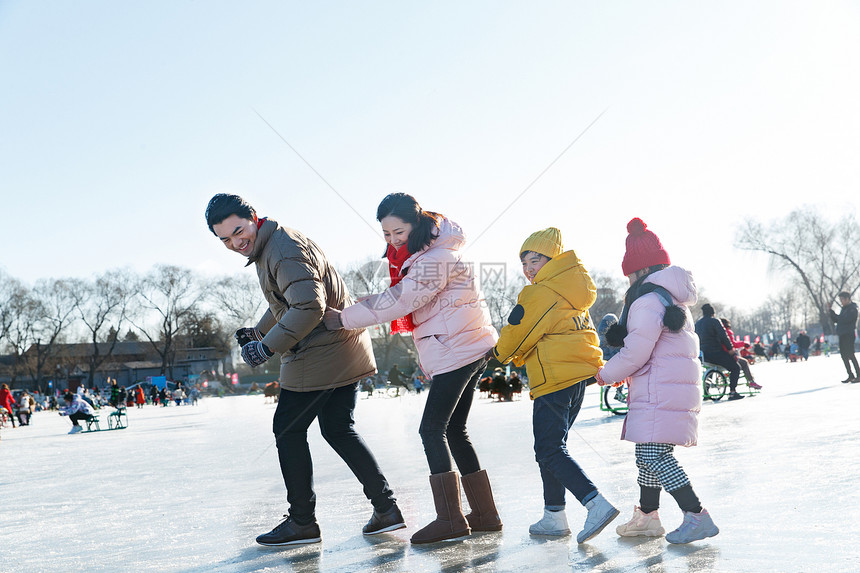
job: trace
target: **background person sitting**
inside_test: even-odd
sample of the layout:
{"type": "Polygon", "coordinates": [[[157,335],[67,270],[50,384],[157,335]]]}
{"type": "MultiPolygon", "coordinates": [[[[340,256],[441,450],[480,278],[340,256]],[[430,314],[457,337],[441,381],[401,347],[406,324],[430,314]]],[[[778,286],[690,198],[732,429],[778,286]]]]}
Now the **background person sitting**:
{"type": "Polygon", "coordinates": [[[35,409],[35,401],[25,389],[19,397],[17,414],[19,422],[21,426],[26,426],[30,424],[30,419],[35,409]]]}
{"type": "Polygon", "coordinates": [[[781,345],[779,340],[775,340],[770,348],[770,357],[774,359],[781,354],[781,345]]]}
{"type": "Polygon", "coordinates": [[[490,385],[491,395],[497,395],[500,401],[512,401],[511,388],[505,376],[504,371],[500,368],[496,368],[494,371],[492,381],[490,385]]]}
{"type": "Polygon", "coordinates": [[[736,342],[729,320],[725,318],[721,318],[720,320],[726,331],[728,337],[732,342],[732,348],[725,348],[734,358],[738,363],[743,371],[750,387],[756,389],[760,389],[763,387],[754,381],[749,365],[749,361],[745,358],[738,355],[738,349],[744,349],[745,343],[741,342],[736,342]]]}
{"type": "Polygon", "coordinates": [[[81,432],[83,428],[77,423],[81,420],[88,420],[94,417],[94,411],[92,407],[77,394],[65,393],[64,398],[66,406],[61,408],[59,414],[62,416],[68,416],[72,422],[73,426],[68,434],[73,434],[81,432]]]}
{"type": "Polygon", "coordinates": [[[741,368],[733,355],[728,352],[725,348],[732,348],[732,342],[729,338],[721,322],[714,317],[715,311],[712,305],[707,303],[702,306],[703,317],[695,323],[695,331],[700,341],[700,347],[705,361],[711,363],[719,365],[729,371],[729,387],[730,391],[728,400],[737,400],[745,397],[737,393],[736,389],[740,374],[741,368]]]}
{"type": "Polygon", "coordinates": [[[508,381],[509,382],[512,394],[517,394],[522,393],[523,385],[518,373],[514,371],[511,374],[508,381]]]}

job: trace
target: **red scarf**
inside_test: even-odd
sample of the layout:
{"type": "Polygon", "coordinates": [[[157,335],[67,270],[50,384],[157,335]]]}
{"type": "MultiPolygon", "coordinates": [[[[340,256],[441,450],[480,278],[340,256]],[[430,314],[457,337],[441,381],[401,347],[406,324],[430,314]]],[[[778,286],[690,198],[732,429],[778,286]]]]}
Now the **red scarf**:
{"type": "MultiPolygon", "coordinates": [[[[403,277],[401,273],[402,266],[411,255],[406,244],[405,244],[397,250],[390,243],[387,248],[386,256],[389,262],[390,286],[393,287],[401,281],[403,277]]],[[[414,326],[411,312],[404,317],[396,319],[391,322],[391,333],[412,333],[414,326]]]]}
{"type": "Polygon", "coordinates": [[[255,222],[258,230],[262,227],[263,223],[265,223],[267,219],[268,218],[261,218],[257,219],[255,215],[255,222]]]}

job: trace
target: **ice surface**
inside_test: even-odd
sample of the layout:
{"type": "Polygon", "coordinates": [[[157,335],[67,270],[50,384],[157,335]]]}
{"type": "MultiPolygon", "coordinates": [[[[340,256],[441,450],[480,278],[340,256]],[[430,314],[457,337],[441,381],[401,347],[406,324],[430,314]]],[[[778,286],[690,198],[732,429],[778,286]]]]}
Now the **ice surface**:
{"type": "MultiPolygon", "coordinates": [[[[541,516],[542,502],[538,469],[533,457],[529,399],[503,404],[476,397],[468,426],[484,467],[488,470],[505,527],[501,533],[476,534],[465,540],[418,547],[409,545],[409,536],[434,517],[427,470],[417,429],[426,394],[360,400],[356,413],[358,429],[377,456],[407,520],[407,529],[370,538],[360,533],[372,510],[349,470],[321,438],[315,423],[310,432],[323,543],[286,550],[256,545],[254,537],[273,528],[287,509],[270,426],[274,407],[259,396],[203,399],[198,406],[130,409],[128,430],[68,435],[69,421],[51,412],[38,413],[30,427],[3,429],[0,444],[0,561],[1,571],[156,571],[207,572],[286,571],[745,571],[860,571],[860,523],[855,514],[860,503],[859,384],[839,384],[845,376],[839,357],[813,357],[806,363],[773,362],[752,366],[763,394],[735,402],[705,403],[701,414],[699,447],[677,449],[677,456],[721,532],[716,538],[673,547],[663,539],[618,538],[614,526],[629,517],[639,498],[632,444],[619,440],[622,418],[598,410],[597,387],[591,387],[568,447],[606,497],[623,511],[619,519],[587,544],[576,545],[575,535],[586,513],[571,495],[566,509],[575,536],[558,539],[530,537],[527,527],[541,516]]],[[[667,531],[681,524],[681,513],[670,497],[664,493],[660,512],[667,531]]]]}

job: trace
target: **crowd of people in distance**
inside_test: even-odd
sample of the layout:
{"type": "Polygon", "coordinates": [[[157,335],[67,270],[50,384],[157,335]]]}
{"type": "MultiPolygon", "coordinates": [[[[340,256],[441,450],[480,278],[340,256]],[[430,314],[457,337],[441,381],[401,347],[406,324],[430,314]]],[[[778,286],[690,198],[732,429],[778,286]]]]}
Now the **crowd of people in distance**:
{"type": "Polygon", "coordinates": [[[45,394],[37,390],[10,390],[8,384],[0,384],[0,426],[9,423],[13,427],[30,425],[37,411],[58,411],[61,415],[68,416],[73,425],[71,433],[77,433],[83,430],[78,422],[93,417],[101,408],[110,407],[119,410],[134,408],[142,408],[147,404],[166,406],[171,405],[197,405],[201,394],[199,385],[177,383],[173,390],[168,389],[166,385],[160,389],[154,385],[150,388],[149,400],[140,382],[129,388],[119,385],[116,379],[107,378],[106,384],[101,387],[94,386],[88,388],[81,384],[73,391],[66,389],[53,389],[45,394]]]}
{"type": "Polygon", "coordinates": [[[411,373],[407,374],[408,370],[402,370],[398,364],[394,364],[386,374],[379,372],[367,376],[360,380],[358,387],[358,391],[367,393],[367,398],[377,395],[390,395],[399,396],[401,390],[418,394],[429,387],[430,383],[423,374],[418,366],[412,366],[411,373]],[[389,390],[394,390],[394,394],[390,394],[389,390]]]}
{"type": "Polygon", "coordinates": [[[512,370],[510,374],[506,375],[505,371],[501,368],[495,368],[490,376],[486,376],[482,377],[478,384],[478,389],[481,394],[496,400],[509,402],[521,394],[524,388],[528,388],[527,383],[528,381],[527,376],[521,377],[517,370],[512,370]]]}

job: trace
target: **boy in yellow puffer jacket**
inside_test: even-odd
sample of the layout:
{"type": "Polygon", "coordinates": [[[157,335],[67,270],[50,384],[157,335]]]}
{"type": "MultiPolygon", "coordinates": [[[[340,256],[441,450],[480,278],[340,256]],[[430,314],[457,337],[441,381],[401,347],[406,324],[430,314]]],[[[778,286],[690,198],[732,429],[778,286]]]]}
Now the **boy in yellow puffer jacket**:
{"type": "Polygon", "coordinates": [[[573,250],[564,251],[560,231],[551,227],[532,234],[521,247],[520,256],[524,273],[531,283],[523,288],[492,352],[501,363],[526,364],[530,385],[530,396],[534,400],[533,413],[534,448],[542,479],[545,506],[543,518],[529,528],[529,533],[537,535],[560,536],[570,534],[565,511],[565,489],[569,490],[588,511],[584,527],[577,536],[577,542],[582,543],[600,533],[619,513],[601,494],[568,452],[566,444],[569,431],[579,412],[586,387],[603,363],[598,337],[590,318],[589,309],[596,299],[596,286],[573,250]]]}

